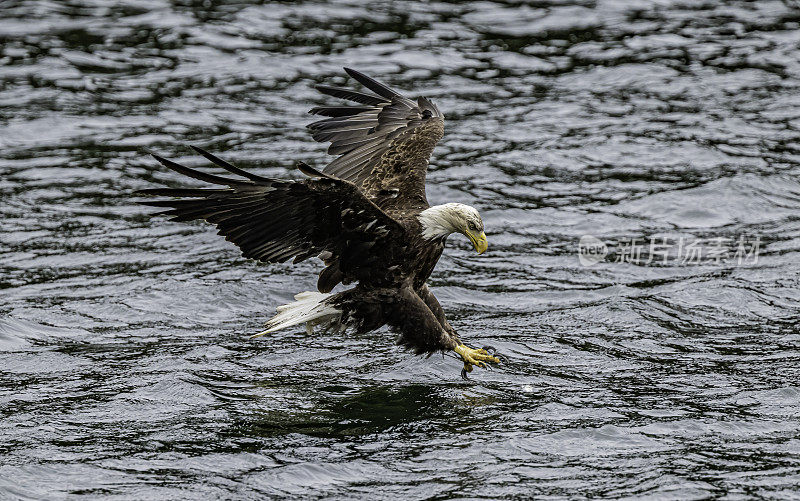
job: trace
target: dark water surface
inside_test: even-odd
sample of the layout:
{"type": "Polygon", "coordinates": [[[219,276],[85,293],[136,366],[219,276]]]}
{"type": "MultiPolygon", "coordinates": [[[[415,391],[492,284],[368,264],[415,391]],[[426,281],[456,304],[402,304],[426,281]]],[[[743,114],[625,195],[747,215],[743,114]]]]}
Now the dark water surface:
{"type": "Polygon", "coordinates": [[[276,3],[206,0],[0,0],[0,499],[98,497],[145,499],[292,497],[415,499],[430,498],[621,497],[671,499],[800,498],[800,43],[800,4],[776,1],[624,1],[276,3]],[[312,90],[315,83],[344,83],[342,65],[363,70],[411,94],[432,96],[447,117],[447,132],[432,161],[428,194],[432,202],[462,201],[483,213],[491,249],[479,258],[462,238],[452,238],[431,282],[461,335],[475,345],[492,344],[511,358],[504,368],[459,379],[460,363],[449,357],[415,358],[395,347],[390,333],[309,335],[299,328],[256,340],[247,339],[294,293],[314,288],[317,263],[267,266],[245,260],[208,225],[153,221],[129,194],[158,182],[184,183],[145,155],[149,150],[202,166],[185,144],[197,144],[258,173],[286,178],[299,159],[321,167],[328,158],[305,130],[307,108],[328,101],[312,90]],[[676,253],[652,259],[648,245],[652,236],[676,243],[724,239],[727,259],[686,260],[676,253]],[[581,266],[576,250],[584,234],[608,243],[610,254],[599,265],[581,266]],[[642,259],[627,263],[624,241],[646,242],[642,259]],[[759,253],[740,263],[733,258],[741,236],[759,253]]]}

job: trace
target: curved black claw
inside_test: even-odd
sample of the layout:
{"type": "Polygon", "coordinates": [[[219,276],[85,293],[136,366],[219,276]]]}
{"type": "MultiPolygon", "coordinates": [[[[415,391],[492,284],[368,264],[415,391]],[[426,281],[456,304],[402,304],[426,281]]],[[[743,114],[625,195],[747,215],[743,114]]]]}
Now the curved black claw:
{"type": "Polygon", "coordinates": [[[498,352],[495,347],[488,345],[487,346],[483,346],[482,349],[486,350],[488,354],[497,358],[502,362],[507,363],[509,358],[502,354],[498,353],[498,352]]]}
{"type": "Polygon", "coordinates": [[[466,368],[462,368],[461,375],[461,377],[465,380],[469,380],[468,375],[467,377],[467,372],[466,368]]]}

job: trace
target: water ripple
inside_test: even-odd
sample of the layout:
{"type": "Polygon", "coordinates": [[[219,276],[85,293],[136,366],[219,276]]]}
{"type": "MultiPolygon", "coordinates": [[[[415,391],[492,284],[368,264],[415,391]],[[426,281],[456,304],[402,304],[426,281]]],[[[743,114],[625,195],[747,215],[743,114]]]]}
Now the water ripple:
{"type": "Polygon", "coordinates": [[[800,216],[800,104],[800,10],[791,1],[659,2],[582,1],[505,2],[330,2],[170,1],[118,2],[5,0],[0,25],[0,431],[0,497],[18,499],[90,496],[126,499],[316,497],[359,499],[585,497],[696,499],[715,497],[793,498],[800,486],[798,351],[800,216]],[[460,201],[478,206],[484,216],[491,249],[478,259],[463,239],[453,238],[431,281],[456,327],[470,343],[494,346],[510,358],[503,368],[463,381],[453,357],[415,358],[394,346],[391,333],[308,335],[301,330],[250,340],[278,305],[315,285],[316,264],[265,266],[246,261],[208,226],[154,221],[128,194],[157,182],[184,185],[180,176],[157,169],[146,153],[158,152],[192,165],[202,164],[185,145],[198,144],[263,175],[289,177],[298,159],[320,166],[327,157],[305,132],[307,108],[327,101],[312,89],[319,82],[343,83],[340,66],[360,68],[403,90],[431,95],[447,116],[447,132],[432,161],[429,189],[431,202],[460,201]],[[743,234],[761,238],[757,264],[618,259],[625,241],[736,239],[743,234]],[[581,265],[575,253],[584,234],[609,244],[610,256],[589,268],[581,265]]]}

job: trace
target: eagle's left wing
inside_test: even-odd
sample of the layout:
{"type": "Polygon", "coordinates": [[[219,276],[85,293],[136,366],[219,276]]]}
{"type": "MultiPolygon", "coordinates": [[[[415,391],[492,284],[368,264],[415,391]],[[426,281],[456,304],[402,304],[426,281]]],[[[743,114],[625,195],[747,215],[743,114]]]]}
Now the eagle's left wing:
{"type": "Polygon", "coordinates": [[[184,175],[221,186],[209,189],[179,188],[161,188],[141,190],[140,195],[170,197],[166,199],[144,201],[139,203],[170,209],[162,213],[174,221],[205,220],[216,225],[220,234],[240,248],[243,256],[266,262],[283,262],[292,258],[297,262],[319,254],[338,260],[339,268],[354,280],[375,280],[393,272],[386,266],[395,259],[392,252],[401,252],[406,228],[369,201],[352,183],[326,176],[302,164],[299,168],[312,178],[301,181],[290,181],[265,178],[238,168],[200,149],[194,149],[217,165],[245,179],[222,177],[189,168],[160,157],[154,157],[165,166],[184,175]]]}
{"type": "Polygon", "coordinates": [[[322,85],[316,87],[322,93],[358,103],[358,106],[326,106],[314,108],[309,113],[331,117],[308,125],[314,139],[320,142],[330,142],[328,153],[340,156],[324,168],[324,173],[352,182],[361,189],[366,197],[382,206],[407,207],[427,206],[425,195],[425,178],[430,156],[435,145],[442,137],[444,128],[443,115],[429,99],[420,96],[416,101],[407,98],[364,74],[349,68],[344,68],[346,72],[375,94],[322,85]]]}

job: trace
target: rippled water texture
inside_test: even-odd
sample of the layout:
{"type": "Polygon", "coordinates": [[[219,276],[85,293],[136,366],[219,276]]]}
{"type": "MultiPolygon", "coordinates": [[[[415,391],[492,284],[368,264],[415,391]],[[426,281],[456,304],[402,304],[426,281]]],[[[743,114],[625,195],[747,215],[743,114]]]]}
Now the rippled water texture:
{"type": "Polygon", "coordinates": [[[776,1],[629,0],[506,2],[257,2],[204,0],[0,0],[0,499],[114,496],[127,499],[241,498],[267,496],[374,499],[576,497],[741,498],[800,496],[800,355],[797,323],[800,316],[800,4],[776,1]],[[192,184],[156,166],[150,151],[202,166],[186,144],[200,145],[260,174],[287,178],[298,159],[321,167],[328,158],[305,130],[307,108],[329,101],[312,90],[315,83],[344,83],[343,65],[365,71],[408,93],[432,96],[447,118],[447,134],[434,155],[428,183],[431,202],[467,202],[482,210],[490,251],[477,257],[464,238],[452,238],[431,282],[461,335],[473,345],[492,344],[511,358],[502,369],[459,379],[460,363],[449,357],[416,358],[395,347],[390,334],[308,336],[301,328],[250,341],[278,305],[315,285],[316,261],[294,267],[247,262],[208,225],[167,223],[132,202],[131,191],[160,184],[192,184]],[[648,242],[653,235],[672,240],[759,238],[758,262],[625,259],[624,241],[648,242]],[[581,266],[576,251],[584,234],[608,244],[608,257],[594,266],[581,266]]]}

